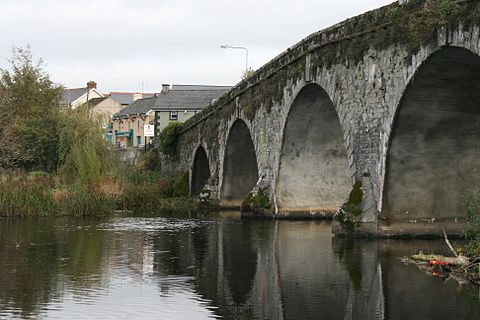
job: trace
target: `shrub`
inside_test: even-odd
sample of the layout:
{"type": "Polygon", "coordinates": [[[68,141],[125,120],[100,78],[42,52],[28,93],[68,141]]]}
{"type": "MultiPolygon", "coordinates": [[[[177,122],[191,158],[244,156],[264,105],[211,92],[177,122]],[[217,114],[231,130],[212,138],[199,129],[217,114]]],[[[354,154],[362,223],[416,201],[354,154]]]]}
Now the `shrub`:
{"type": "Polygon", "coordinates": [[[172,122],[164,128],[161,132],[159,137],[160,147],[161,152],[169,156],[173,157],[176,153],[178,141],[179,136],[181,131],[182,125],[180,122],[172,122]]]}

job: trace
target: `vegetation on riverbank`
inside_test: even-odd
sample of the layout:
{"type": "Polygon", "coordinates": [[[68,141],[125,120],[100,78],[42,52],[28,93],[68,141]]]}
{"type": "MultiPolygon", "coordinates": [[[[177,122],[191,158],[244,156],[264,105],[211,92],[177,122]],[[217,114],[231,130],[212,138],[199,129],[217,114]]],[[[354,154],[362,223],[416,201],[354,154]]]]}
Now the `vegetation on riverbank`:
{"type": "Polygon", "coordinates": [[[465,196],[464,202],[468,225],[464,232],[467,240],[466,251],[468,255],[480,257],[480,186],[471,189],[465,196]]]}
{"type": "Polygon", "coordinates": [[[188,176],[185,184],[185,174],[181,174],[175,177],[163,177],[154,172],[132,173],[121,178],[109,176],[103,177],[98,183],[86,184],[79,182],[68,184],[62,183],[60,177],[44,173],[40,174],[14,173],[3,174],[0,183],[0,216],[7,217],[31,216],[66,215],[86,216],[91,215],[105,215],[117,210],[147,211],[152,212],[167,211],[172,212],[195,211],[198,207],[198,202],[188,197],[188,176]]]}
{"type": "MultiPolygon", "coordinates": [[[[115,210],[147,210],[188,211],[196,209],[197,202],[188,198],[189,190],[187,173],[173,177],[163,176],[158,173],[160,166],[160,156],[153,151],[146,154],[136,167],[127,168],[116,159],[115,153],[104,137],[105,133],[98,118],[91,114],[87,104],[73,110],[60,104],[60,98],[63,88],[50,80],[48,74],[42,70],[42,62],[34,63],[29,49],[14,49],[10,69],[0,69],[0,216],[69,215],[94,215],[111,213],[115,210]]],[[[162,147],[164,153],[168,154],[175,151],[180,126],[169,126],[169,134],[163,134],[162,147]]]]}

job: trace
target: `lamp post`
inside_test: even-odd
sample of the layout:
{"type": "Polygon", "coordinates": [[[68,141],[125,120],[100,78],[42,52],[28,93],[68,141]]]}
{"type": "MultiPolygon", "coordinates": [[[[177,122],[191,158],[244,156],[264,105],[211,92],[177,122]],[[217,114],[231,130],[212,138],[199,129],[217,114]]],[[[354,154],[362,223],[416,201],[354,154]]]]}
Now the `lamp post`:
{"type": "Polygon", "coordinates": [[[246,56],[246,58],[245,71],[248,72],[248,49],[246,47],[238,46],[231,46],[226,44],[224,45],[219,46],[224,49],[238,49],[245,50],[246,56]]]}

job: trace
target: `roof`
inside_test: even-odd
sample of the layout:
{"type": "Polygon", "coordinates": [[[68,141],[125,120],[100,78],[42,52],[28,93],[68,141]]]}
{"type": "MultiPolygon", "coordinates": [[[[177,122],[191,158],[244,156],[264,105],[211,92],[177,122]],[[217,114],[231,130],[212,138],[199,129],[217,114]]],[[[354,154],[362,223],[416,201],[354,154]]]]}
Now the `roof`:
{"type": "Polygon", "coordinates": [[[200,90],[208,90],[206,91],[213,90],[227,90],[231,89],[231,86],[219,86],[199,85],[187,85],[173,84],[172,86],[172,90],[195,90],[193,91],[200,90]]]}
{"type": "Polygon", "coordinates": [[[196,110],[200,110],[207,106],[215,99],[217,99],[224,94],[229,91],[230,87],[213,86],[213,89],[207,86],[194,86],[196,87],[203,87],[199,90],[187,90],[187,87],[192,88],[193,86],[184,86],[183,89],[170,90],[166,92],[157,93],[152,97],[137,100],[115,115],[116,118],[127,117],[128,115],[145,114],[151,110],[173,111],[196,110]]]}
{"type": "Polygon", "coordinates": [[[111,92],[109,95],[118,102],[123,105],[128,105],[134,102],[134,95],[137,94],[142,94],[144,99],[145,98],[147,97],[151,97],[155,94],[151,93],[146,93],[128,92],[111,92]]]}
{"type": "Polygon", "coordinates": [[[68,105],[87,93],[88,89],[86,87],[84,88],[79,88],[67,89],[63,91],[61,101],[62,104],[68,104],[68,105]]]}
{"type": "Polygon", "coordinates": [[[215,99],[217,99],[230,90],[226,89],[221,90],[217,89],[211,90],[180,90],[171,90],[166,93],[158,93],[153,110],[200,110],[207,106],[215,99]]]}
{"type": "MultiPolygon", "coordinates": [[[[95,91],[96,93],[102,97],[104,96],[95,89],[97,88],[93,88],[89,89],[86,87],[82,87],[84,88],[76,88],[66,89],[62,92],[62,96],[60,102],[62,104],[70,105],[83,96],[89,92],[95,91]]],[[[93,99],[88,99],[90,100],[94,99],[92,98],[93,99]]]]}
{"type": "Polygon", "coordinates": [[[127,117],[128,115],[141,114],[145,114],[152,109],[155,103],[156,97],[155,96],[151,97],[137,100],[113,116],[116,118],[127,117]]]}

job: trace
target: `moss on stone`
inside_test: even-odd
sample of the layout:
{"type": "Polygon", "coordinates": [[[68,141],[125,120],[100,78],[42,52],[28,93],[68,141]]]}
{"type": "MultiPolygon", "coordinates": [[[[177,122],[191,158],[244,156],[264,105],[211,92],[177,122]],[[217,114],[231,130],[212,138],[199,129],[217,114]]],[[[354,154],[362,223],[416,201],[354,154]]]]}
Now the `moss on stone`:
{"type": "Polygon", "coordinates": [[[363,212],[362,206],[363,198],[362,181],[357,179],[351,191],[347,200],[339,210],[335,214],[334,219],[338,222],[344,227],[347,232],[353,232],[356,226],[359,222],[358,218],[363,212]]]}
{"type": "Polygon", "coordinates": [[[267,190],[266,188],[262,188],[255,192],[250,192],[245,198],[242,203],[241,208],[241,212],[243,212],[255,215],[263,215],[266,211],[271,210],[271,205],[267,190]]]}

